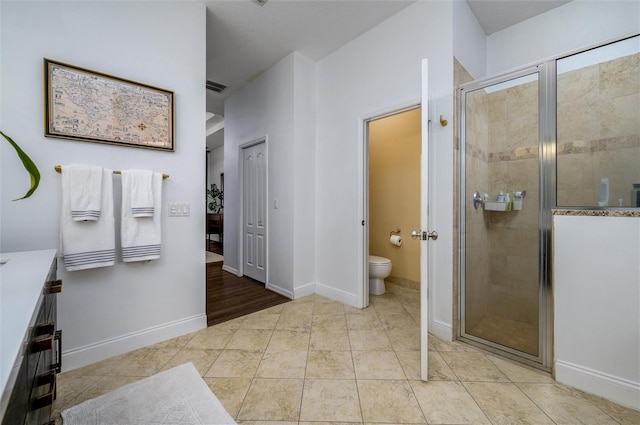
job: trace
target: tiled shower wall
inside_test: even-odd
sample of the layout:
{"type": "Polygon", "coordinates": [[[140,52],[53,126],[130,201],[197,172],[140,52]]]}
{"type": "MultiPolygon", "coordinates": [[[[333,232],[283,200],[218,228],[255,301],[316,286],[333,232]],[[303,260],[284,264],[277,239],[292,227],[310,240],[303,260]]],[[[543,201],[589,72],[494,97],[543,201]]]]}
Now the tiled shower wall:
{"type": "Polygon", "coordinates": [[[559,75],[557,86],[557,113],[558,131],[557,162],[558,206],[596,206],[598,199],[600,178],[607,177],[610,183],[610,195],[609,206],[617,206],[620,198],[625,207],[631,206],[632,183],[640,183],[640,54],[635,54],[559,75]]]}
{"type": "Polygon", "coordinates": [[[532,325],[538,325],[538,245],[539,173],[538,140],[538,81],[487,94],[489,143],[488,154],[489,182],[489,196],[494,199],[500,191],[527,191],[521,210],[506,212],[489,211],[484,213],[491,233],[490,292],[491,300],[489,310],[491,314],[532,325]]]}
{"type": "Polygon", "coordinates": [[[467,123],[466,134],[465,171],[464,175],[466,188],[464,213],[466,235],[465,244],[465,267],[466,285],[465,292],[465,326],[467,330],[475,327],[488,311],[491,300],[489,293],[491,257],[491,250],[489,233],[490,229],[485,223],[485,214],[482,209],[475,209],[472,200],[472,193],[477,190],[481,192],[488,190],[489,172],[487,157],[489,136],[487,127],[488,117],[488,106],[486,96],[483,91],[478,91],[466,98],[467,123]]]}

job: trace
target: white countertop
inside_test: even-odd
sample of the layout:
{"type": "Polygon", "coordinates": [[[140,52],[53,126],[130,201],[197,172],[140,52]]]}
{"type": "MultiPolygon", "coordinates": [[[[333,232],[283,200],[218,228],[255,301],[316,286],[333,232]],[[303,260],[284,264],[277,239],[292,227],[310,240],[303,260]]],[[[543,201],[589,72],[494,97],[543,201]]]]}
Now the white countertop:
{"type": "Polygon", "coordinates": [[[0,253],[0,388],[2,392],[2,405],[0,411],[1,418],[8,401],[5,392],[13,387],[11,380],[16,378],[12,374],[18,372],[13,370],[35,309],[39,302],[43,287],[52,263],[57,253],[56,249],[46,250],[5,253],[0,253]]]}

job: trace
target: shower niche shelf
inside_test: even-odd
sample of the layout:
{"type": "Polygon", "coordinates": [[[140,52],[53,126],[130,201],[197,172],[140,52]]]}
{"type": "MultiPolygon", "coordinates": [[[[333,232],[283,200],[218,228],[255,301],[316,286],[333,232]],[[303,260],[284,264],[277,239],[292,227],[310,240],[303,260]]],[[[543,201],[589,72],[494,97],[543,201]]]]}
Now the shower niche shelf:
{"type": "Polygon", "coordinates": [[[489,201],[484,201],[483,207],[485,211],[502,211],[504,212],[516,210],[515,211],[522,209],[522,201],[507,202],[489,201]]]}

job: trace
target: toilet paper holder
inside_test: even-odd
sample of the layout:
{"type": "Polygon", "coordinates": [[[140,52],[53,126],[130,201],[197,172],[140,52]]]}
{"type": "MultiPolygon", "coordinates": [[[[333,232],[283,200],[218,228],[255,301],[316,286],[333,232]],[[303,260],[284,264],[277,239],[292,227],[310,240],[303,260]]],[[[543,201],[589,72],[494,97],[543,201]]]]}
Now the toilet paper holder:
{"type": "Polygon", "coordinates": [[[393,234],[398,234],[402,231],[399,229],[394,230],[390,231],[390,236],[395,235],[393,234]]]}

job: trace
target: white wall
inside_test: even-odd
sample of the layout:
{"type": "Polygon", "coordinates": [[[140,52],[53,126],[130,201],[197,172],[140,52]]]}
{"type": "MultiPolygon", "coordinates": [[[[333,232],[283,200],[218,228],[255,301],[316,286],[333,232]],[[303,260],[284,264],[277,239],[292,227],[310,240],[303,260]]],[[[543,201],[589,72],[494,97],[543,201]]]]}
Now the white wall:
{"type": "Polygon", "coordinates": [[[554,216],[554,229],[555,359],[555,374],[557,381],[640,410],[640,217],[588,217],[554,216]]]}
{"type": "MultiPolygon", "coordinates": [[[[70,369],[146,345],[205,327],[204,220],[204,153],[205,91],[201,83],[205,80],[205,7],[197,3],[156,2],[152,4],[134,2],[1,2],[1,128],[18,142],[37,164],[42,174],[41,186],[31,198],[17,202],[10,201],[28,188],[28,180],[8,143],[0,143],[1,162],[0,241],[2,251],[16,251],[59,247],[60,175],[53,170],[54,164],[87,163],[115,169],[146,168],[170,174],[163,187],[163,247],[161,259],[147,263],[117,263],[113,267],[66,273],[61,262],[58,273],[65,283],[59,301],[59,325],[64,331],[65,369],[70,369]],[[176,149],[175,153],[43,137],[43,61],[45,57],[175,91],[176,149]],[[184,218],[167,218],[166,204],[171,201],[190,202],[191,216],[184,218]]],[[[114,177],[116,215],[119,211],[120,178],[114,177]]]]}
{"type": "Polygon", "coordinates": [[[640,31],[640,2],[623,0],[573,0],[573,1],[499,32],[494,33],[487,37],[487,75],[492,75],[554,56],[640,31]]]}
{"type": "Polygon", "coordinates": [[[445,338],[451,339],[452,307],[453,170],[452,125],[441,127],[437,119],[441,114],[452,123],[453,107],[453,87],[452,4],[448,2],[417,2],[318,62],[317,70],[316,221],[316,272],[318,293],[354,306],[360,306],[364,279],[363,214],[363,149],[362,120],[378,114],[420,102],[421,88],[421,59],[429,58],[430,113],[432,120],[430,139],[435,155],[432,173],[438,187],[430,214],[434,229],[442,236],[431,245],[436,267],[431,297],[434,301],[432,329],[445,338]]]}
{"type": "Polygon", "coordinates": [[[225,101],[225,212],[224,269],[237,273],[241,271],[240,237],[241,191],[239,176],[239,164],[242,145],[266,137],[268,166],[267,199],[268,246],[267,250],[267,287],[291,298],[313,293],[313,285],[309,286],[309,279],[313,279],[313,263],[300,255],[313,253],[313,238],[302,240],[301,224],[308,220],[313,224],[313,211],[309,212],[308,201],[314,197],[313,177],[309,178],[304,173],[312,172],[315,159],[313,155],[313,117],[308,116],[314,110],[313,95],[313,68],[308,59],[297,53],[292,53],[248,85],[237,91],[225,101]],[[273,207],[277,199],[278,209],[273,207]],[[294,263],[296,274],[294,281],[294,263]]]}
{"type": "Polygon", "coordinates": [[[315,175],[316,141],[315,137],[316,129],[315,125],[316,91],[316,63],[296,52],[295,56],[294,81],[294,107],[293,114],[294,136],[294,198],[295,204],[293,230],[294,255],[293,260],[293,278],[295,298],[315,293],[315,256],[316,188],[315,175]]]}
{"type": "Polygon", "coordinates": [[[453,49],[454,55],[457,59],[472,76],[477,79],[483,78],[486,74],[487,64],[487,56],[486,35],[466,0],[455,0],[453,3],[453,49]]]}

